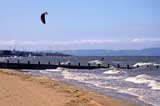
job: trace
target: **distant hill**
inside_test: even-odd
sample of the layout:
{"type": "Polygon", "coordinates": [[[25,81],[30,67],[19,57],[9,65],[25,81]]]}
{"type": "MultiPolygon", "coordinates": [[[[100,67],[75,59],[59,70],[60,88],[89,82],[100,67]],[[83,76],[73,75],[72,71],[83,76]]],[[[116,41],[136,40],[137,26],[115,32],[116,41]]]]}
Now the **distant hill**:
{"type": "Polygon", "coordinates": [[[71,55],[82,56],[160,56],[160,48],[147,48],[149,49],[137,50],[110,50],[96,49],[86,50],[88,49],[84,50],[72,50],[60,51],[63,53],[71,55]]]}

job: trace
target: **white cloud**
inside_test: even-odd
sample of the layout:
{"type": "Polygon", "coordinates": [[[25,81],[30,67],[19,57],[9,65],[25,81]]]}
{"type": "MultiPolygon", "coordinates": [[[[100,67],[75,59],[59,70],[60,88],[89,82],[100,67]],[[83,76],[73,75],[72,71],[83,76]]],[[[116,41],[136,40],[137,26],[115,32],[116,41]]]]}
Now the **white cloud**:
{"type": "Polygon", "coordinates": [[[47,50],[51,49],[58,50],[75,49],[84,49],[89,48],[93,49],[97,48],[108,49],[139,49],[151,47],[159,47],[160,43],[160,38],[149,39],[137,38],[133,38],[135,39],[127,40],[78,40],[64,41],[60,41],[46,40],[42,41],[24,40],[0,40],[0,49],[4,48],[11,49],[11,48],[24,49],[24,48],[29,50],[33,50],[37,49],[42,50],[47,50]]]}
{"type": "Polygon", "coordinates": [[[15,45],[16,44],[16,40],[0,40],[0,45],[15,45]]]}
{"type": "Polygon", "coordinates": [[[12,45],[15,46],[13,45],[26,46],[39,46],[54,45],[58,45],[62,46],[65,45],[63,46],[68,45],[97,45],[112,44],[116,44],[127,43],[131,42],[132,43],[139,43],[154,42],[159,42],[160,44],[160,38],[144,39],[146,38],[135,38],[133,39],[129,40],[131,41],[126,41],[122,40],[124,41],[108,40],[79,40],[63,41],[51,41],[53,40],[45,41],[39,41],[27,40],[29,41],[25,40],[20,40],[22,41],[18,40],[20,41],[16,40],[0,40],[0,45],[5,46],[5,45],[12,46],[12,45]]]}
{"type": "Polygon", "coordinates": [[[72,41],[54,41],[51,43],[58,45],[65,45],[68,44],[66,45],[75,44],[104,44],[113,43],[116,41],[112,40],[76,40],[72,41]]]}
{"type": "Polygon", "coordinates": [[[160,42],[160,38],[149,38],[151,39],[147,38],[148,39],[144,38],[135,38],[131,40],[131,42],[135,42],[139,43],[143,42],[141,43],[146,42],[160,42]]]}
{"type": "Polygon", "coordinates": [[[70,45],[79,44],[79,45],[83,44],[81,45],[86,44],[105,44],[114,43],[117,41],[113,40],[79,40],[65,41],[50,41],[52,40],[48,41],[23,41],[9,40],[0,40],[0,45],[70,45]]]}

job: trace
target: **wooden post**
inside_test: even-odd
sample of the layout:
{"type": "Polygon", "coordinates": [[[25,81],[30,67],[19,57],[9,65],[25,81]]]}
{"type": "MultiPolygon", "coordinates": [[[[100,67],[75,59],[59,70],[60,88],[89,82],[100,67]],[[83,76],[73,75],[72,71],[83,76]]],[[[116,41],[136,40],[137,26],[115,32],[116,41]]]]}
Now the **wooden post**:
{"type": "Polygon", "coordinates": [[[157,65],[156,68],[159,69],[159,65],[157,65]]]}
{"type": "Polygon", "coordinates": [[[99,69],[101,66],[101,64],[98,64],[99,69]]]}
{"type": "Polygon", "coordinates": [[[7,60],[7,65],[9,62],[9,60],[7,60]]]}
{"type": "Polygon", "coordinates": [[[17,60],[18,65],[19,64],[19,60],[17,60]]]}
{"type": "Polygon", "coordinates": [[[61,62],[59,62],[58,64],[60,67],[61,63],[61,62]]]}
{"type": "Polygon", "coordinates": [[[128,63],[127,65],[127,69],[130,69],[130,67],[128,63]]]}
{"type": "Polygon", "coordinates": [[[120,68],[120,64],[119,65],[118,63],[117,68],[120,68]]]}
{"type": "Polygon", "coordinates": [[[88,63],[88,67],[90,68],[90,63],[88,63]]]}
{"type": "Polygon", "coordinates": [[[50,61],[49,60],[48,65],[50,65],[50,61]]]}
{"type": "Polygon", "coordinates": [[[8,68],[9,64],[9,60],[7,60],[6,68],[8,68]]]}
{"type": "Polygon", "coordinates": [[[30,61],[28,61],[28,64],[30,64],[30,61]]]}
{"type": "Polygon", "coordinates": [[[69,66],[72,64],[69,62],[68,65],[69,66]]]}
{"type": "Polygon", "coordinates": [[[40,61],[38,61],[38,65],[40,65],[40,61]]]}
{"type": "Polygon", "coordinates": [[[80,63],[78,63],[79,68],[80,67],[80,63]]]}
{"type": "Polygon", "coordinates": [[[138,68],[139,68],[139,65],[135,66],[138,68]]]}
{"type": "Polygon", "coordinates": [[[109,63],[107,67],[110,68],[110,64],[109,63]]]}

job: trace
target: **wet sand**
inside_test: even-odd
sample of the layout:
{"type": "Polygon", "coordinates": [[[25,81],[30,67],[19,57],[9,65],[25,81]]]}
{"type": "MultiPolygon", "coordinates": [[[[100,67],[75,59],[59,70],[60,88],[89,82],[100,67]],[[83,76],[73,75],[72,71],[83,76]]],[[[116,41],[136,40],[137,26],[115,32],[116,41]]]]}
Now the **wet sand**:
{"type": "Polygon", "coordinates": [[[65,84],[65,83],[54,80],[51,80],[45,77],[34,77],[30,75],[19,72],[17,70],[1,69],[0,70],[0,106],[140,106],[138,105],[130,104],[117,99],[113,99],[113,98],[97,94],[98,93],[91,92],[87,90],[70,85],[65,84]]]}

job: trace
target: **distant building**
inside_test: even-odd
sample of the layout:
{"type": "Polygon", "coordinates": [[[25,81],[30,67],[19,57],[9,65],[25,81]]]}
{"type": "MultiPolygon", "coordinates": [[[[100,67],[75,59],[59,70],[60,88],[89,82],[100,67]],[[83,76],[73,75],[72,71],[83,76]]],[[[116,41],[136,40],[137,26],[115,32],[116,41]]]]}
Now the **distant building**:
{"type": "Polygon", "coordinates": [[[12,55],[12,51],[8,50],[0,50],[0,56],[7,56],[12,55]]]}

